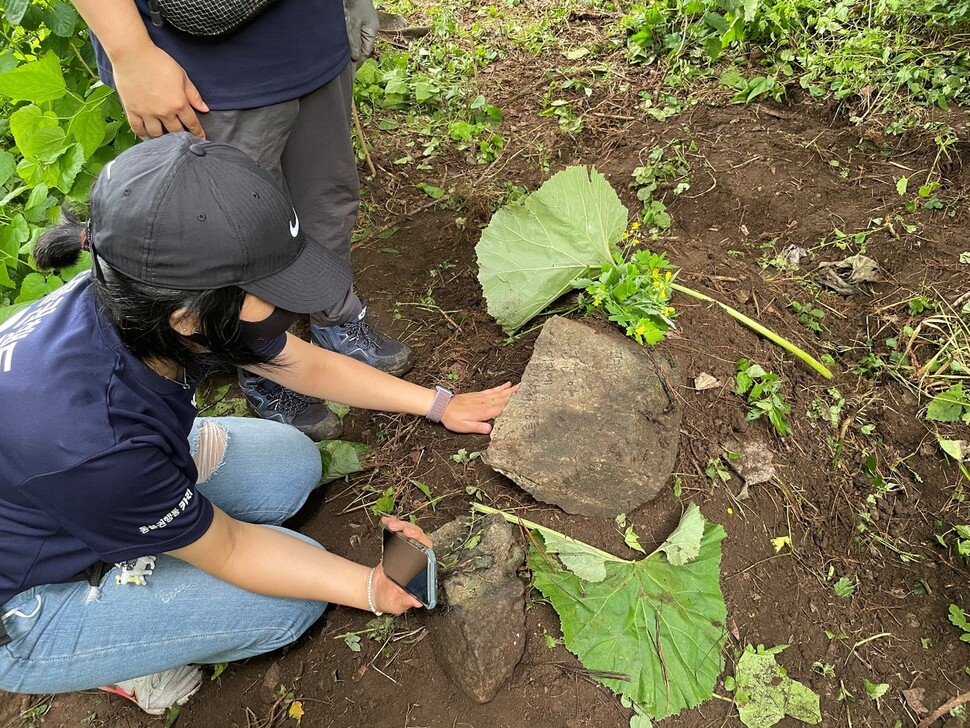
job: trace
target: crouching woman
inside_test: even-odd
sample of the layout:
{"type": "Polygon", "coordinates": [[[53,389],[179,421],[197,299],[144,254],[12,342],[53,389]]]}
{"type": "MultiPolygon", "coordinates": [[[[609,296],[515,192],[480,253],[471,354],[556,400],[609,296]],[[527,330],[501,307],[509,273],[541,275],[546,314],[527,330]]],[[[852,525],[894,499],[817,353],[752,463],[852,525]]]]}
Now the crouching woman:
{"type": "MultiPolygon", "coordinates": [[[[46,694],[106,686],[156,715],[187,699],[200,685],[198,664],[239,660],[289,644],[316,621],[329,602],[396,615],[418,604],[377,568],[344,559],[280,525],[297,512],[320,480],[320,457],[313,443],[293,427],[255,418],[197,418],[194,387],[214,363],[246,367],[294,391],[359,407],[426,416],[457,432],[487,433],[514,389],[509,385],[457,396],[405,382],[344,356],[308,344],[286,332],[295,314],[323,310],[346,295],[352,280],[349,265],[301,233],[294,210],[272,179],[240,151],[182,133],[141,143],[105,166],[92,189],[91,218],[85,227],[68,216],[36,242],[35,259],[44,268],[61,268],[77,261],[82,248],[90,250],[93,268],[0,326],[0,690],[46,694]]],[[[388,527],[430,545],[419,527],[391,520],[388,527]]]]}

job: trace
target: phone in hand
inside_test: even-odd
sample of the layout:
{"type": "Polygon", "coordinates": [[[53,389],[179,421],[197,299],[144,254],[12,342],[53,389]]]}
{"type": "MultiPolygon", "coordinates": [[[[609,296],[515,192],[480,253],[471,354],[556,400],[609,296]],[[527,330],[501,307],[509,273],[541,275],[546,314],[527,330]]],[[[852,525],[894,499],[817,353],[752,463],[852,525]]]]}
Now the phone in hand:
{"type": "Polygon", "coordinates": [[[387,577],[414,597],[428,610],[436,606],[436,589],[437,564],[433,549],[383,526],[382,570],[387,577]]]}

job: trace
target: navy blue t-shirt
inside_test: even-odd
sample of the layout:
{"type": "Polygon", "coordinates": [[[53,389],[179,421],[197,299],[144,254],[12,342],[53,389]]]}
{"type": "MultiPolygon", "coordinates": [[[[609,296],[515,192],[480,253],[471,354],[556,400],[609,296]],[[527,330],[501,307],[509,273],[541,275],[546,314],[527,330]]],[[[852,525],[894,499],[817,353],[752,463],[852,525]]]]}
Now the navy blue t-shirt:
{"type": "MultiPolygon", "coordinates": [[[[292,100],[316,90],[336,77],[351,60],[342,0],[280,0],[235,32],[225,36],[209,37],[194,36],[179,31],[168,23],[156,28],[149,17],[147,0],[135,0],[154,43],[174,58],[183,68],[211,110],[234,110],[256,108],[292,100]]],[[[92,34],[101,80],[114,87],[111,65],[99,42],[92,34]]]]}
{"type": "Polygon", "coordinates": [[[192,390],[159,376],[124,347],[115,328],[99,309],[90,287],[90,274],[83,274],[0,326],[0,605],[29,587],[66,580],[99,561],[117,562],[168,551],[194,543],[211,526],[213,507],[196,489],[197,472],[187,438],[197,413],[192,390]]]}

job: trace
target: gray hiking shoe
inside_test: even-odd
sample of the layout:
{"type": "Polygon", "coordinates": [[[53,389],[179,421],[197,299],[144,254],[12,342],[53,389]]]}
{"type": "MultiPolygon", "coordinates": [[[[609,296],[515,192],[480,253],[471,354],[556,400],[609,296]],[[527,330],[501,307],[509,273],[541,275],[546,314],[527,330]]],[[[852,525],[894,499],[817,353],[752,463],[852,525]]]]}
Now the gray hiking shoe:
{"type": "Polygon", "coordinates": [[[261,418],[284,423],[295,427],[315,441],[335,439],[342,433],[342,423],[335,413],[330,410],[325,401],[302,395],[257,375],[239,370],[239,384],[251,408],[261,418]]]}
{"type": "Polygon", "coordinates": [[[410,370],[415,362],[411,348],[404,344],[379,333],[366,322],[367,302],[361,302],[365,305],[356,319],[348,323],[326,326],[311,323],[311,342],[321,347],[351,357],[395,376],[399,376],[410,370]]]}

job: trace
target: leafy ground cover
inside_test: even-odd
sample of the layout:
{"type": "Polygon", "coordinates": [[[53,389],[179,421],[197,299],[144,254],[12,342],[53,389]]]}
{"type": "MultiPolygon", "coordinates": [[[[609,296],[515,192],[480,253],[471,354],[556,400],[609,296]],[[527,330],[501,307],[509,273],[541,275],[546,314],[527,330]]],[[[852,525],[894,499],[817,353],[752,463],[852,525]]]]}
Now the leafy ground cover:
{"type": "MultiPolygon", "coordinates": [[[[967,383],[968,131],[963,88],[967,3],[956,2],[660,2],[649,28],[655,59],[635,55],[631,45],[645,26],[639,5],[605,2],[463,4],[449,1],[393,7],[423,34],[387,34],[356,98],[368,154],[360,147],[366,200],[355,242],[359,285],[383,327],[406,339],[421,355],[413,380],[470,389],[521,375],[541,317],[509,335],[490,316],[476,277],[475,246],[494,212],[573,164],[596,166],[627,208],[644,246],[678,264],[680,284],[711,296],[767,325],[814,355],[835,374],[828,382],[703,299],[675,298],[677,326],[661,344],[679,358],[691,381],[675,393],[686,408],[674,482],[656,501],[624,519],[648,554],[667,540],[690,502],[723,531],[720,586],[726,605],[724,667],[713,686],[715,698],[658,724],[675,727],[740,726],[755,711],[780,726],[805,725],[790,715],[814,716],[812,702],[795,684],[818,695],[822,725],[912,726],[933,709],[970,690],[968,562],[967,383]],[[777,435],[767,416],[748,421],[748,405],[735,391],[741,358],[777,375],[791,435],[777,435]],[[857,254],[875,259],[881,279],[844,298],[821,283],[815,268],[857,254]],[[772,453],[775,477],[742,493],[727,443],[758,439],[772,453]],[[779,716],[764,682],[786,677],[788,717],[779,716]],[[790,19],[783,36],[768,31],[771,12],[790,19]],[[842,47],[859,30],[873,36],[842,47]],[[732,68],[745,82],[744,104],[732,68]],[[693,387],[701,373],[717,382],[693,387]]],[[[470,704],[435,665],[420,614],[389,623],[339,608],[289,650],[224,667],[181,712],[175,725],[310,726],[627,726],[636,715],[576,660],[559,614],[540,592],[530,593],[525,658],[493,703],[470,704]]],[[[376,512],[413,515],[432,527],[467,512],[470,501],[512,511],[608,553],[624,553],[625,541],[614,522],[566,515],[535,502],[480,461],[487,440],[453,436],[413,419],[350,412],[347,436],[371,446],[366,473],[322,488],[294,525],[340,554],[377,561],[376,512]]],[[[120,700],[94,694],[0,698],[1,726],[159,725],[120,700]]],[[[25,189],[2,204],[3,234],[22,237],[31,195],[49,213],[65,190],[50,184],[43,197],[25,189]]],[[[30,104],[56,117],[67,149],[74,143],[59,105],[63,99],[9,101],[3,117],[30,104]]],[[[4,195],[23,185],[15,135],[4,128],[5,150],[16,158],[4,195]]],[[[12,282],[30,274],[20,239],[12,282]]],[[[66,89],[87,100],[90,90],[64,70],[66,89]]],[[[84,57],[83,32],[66,37],[84,57]]],[[[236,392],[213,387],[227,408],[236,392]]],[[[573,310],[579,299],[566,297],[552,307],[573,310]]],[[[108,150],[89,155],[80,176],[108,150]]]]}

